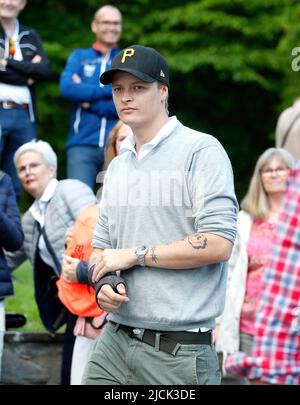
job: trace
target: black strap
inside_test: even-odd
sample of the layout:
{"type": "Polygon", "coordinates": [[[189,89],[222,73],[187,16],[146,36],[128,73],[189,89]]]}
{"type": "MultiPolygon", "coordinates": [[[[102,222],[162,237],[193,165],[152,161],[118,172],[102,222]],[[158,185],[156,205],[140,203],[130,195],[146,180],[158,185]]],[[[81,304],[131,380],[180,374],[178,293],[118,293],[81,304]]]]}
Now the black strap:
{"type": "Polygon", "coordinates": [[[111,324],[127,333],[129,337],[139,340],[160,350],[173,355],[177,355],[176,354],[182,344],[187,345],[195,344],[210,345],[212,344],[212,331],[202,332],[190,332],[186,331],[178,332],[171,332],[159,331],[135,328],[120,324],[117,324],[111,321],[110,322],[111,324]]]}
{"type": "Polygon", "coordinates": [[[300,116],[300,112],[298,112],[298,113],[294,118],[287,129],[283,137],[280,147],[283,148],[284,148],[285,145],[289,134],[290,134],[291,130],[293,127],[295,123],[298,119],[300,116]]]}
{"type": "Polygon", "coordinates": [[[40,235],[44,235],[43,236],[45,243],[47,249],[50,254],[55,265],[56,274],[59,276],[61,271],[61,266],[60,262],[57,257],[55,252],[48,238],[44,227],[40,227],[42,226],[37,222],[38,230],[39,228],[40,235]]]}

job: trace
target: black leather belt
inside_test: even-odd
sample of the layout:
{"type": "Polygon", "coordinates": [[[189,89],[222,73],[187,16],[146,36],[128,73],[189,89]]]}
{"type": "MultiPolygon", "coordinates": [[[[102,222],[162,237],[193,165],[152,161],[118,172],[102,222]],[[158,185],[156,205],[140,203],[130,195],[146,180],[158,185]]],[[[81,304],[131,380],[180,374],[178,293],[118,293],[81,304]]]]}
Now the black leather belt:
{"type": "Polygon", "coordinates": [[[179,349],[181,345],[195,344],[212,345],[212,331],[202,332],[169,332],[150,330],[146,329],[134,328],[125,325],[117,324],[111,321],[109,322],[113,324],[116,330],[120,329],[128,333],[131,338],[137,339],[141,341],[154,347],[158,351],[160,350],[170,354],[175,355],[179,349]]]}

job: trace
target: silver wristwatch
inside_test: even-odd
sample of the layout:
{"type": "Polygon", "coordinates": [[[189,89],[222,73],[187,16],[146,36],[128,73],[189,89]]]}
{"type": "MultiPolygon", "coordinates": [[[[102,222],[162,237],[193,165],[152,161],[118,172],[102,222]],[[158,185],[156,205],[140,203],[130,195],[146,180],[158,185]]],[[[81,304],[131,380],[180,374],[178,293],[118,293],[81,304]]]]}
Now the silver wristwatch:
{"type": "Polygon", "coordinates": [[[145,257],[148,251],[148,247],[144,246],[145,245],[140,245],[135,248],[135,253],[138,259],[139,265],[144,267],[146,266],[145,261],[145,257]]]}

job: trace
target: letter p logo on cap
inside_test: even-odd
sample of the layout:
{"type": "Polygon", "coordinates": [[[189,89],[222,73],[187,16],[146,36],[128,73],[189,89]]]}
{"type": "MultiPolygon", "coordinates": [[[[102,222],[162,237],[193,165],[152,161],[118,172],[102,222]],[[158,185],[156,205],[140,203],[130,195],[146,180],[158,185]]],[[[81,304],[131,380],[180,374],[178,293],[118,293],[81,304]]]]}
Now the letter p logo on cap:
{"type": "Polygon", "coordinates": [[[134,55],[135,51],[133,48],[128,48],[126,49],[125,49],[122,56],[121,63],[124,63],[126,59],[126,57],[132,57],[134,55]]]}

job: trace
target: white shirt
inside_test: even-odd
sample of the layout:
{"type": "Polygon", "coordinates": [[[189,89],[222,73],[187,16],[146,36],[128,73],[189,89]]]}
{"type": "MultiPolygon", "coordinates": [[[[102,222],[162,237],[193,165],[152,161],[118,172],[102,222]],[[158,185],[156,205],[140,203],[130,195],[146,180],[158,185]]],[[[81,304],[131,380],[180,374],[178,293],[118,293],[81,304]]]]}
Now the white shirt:
{"type": "MultiPolygon", "coordinates": [[[[58,179],[52,179],[49,183],[40,199],[35,200],[35,201],[30,208],[29,211],[35,220],[39,223],[42,228],[45,222],[45,216],[47,205],[50,200],[53,196],[56,188],[58,184],[58,179]]],[[[43,261],[51,267],[55,269],[55,264],[50,253],[47,248],[45,242],[43,235],[41,235],[38,243],[39,253],[43,261]]]]}
{"type": "Polygon", "coordinates": [[[119,153],[121,154],[126,151],[129,150],[134,153],[137,159],[140,160],[142,159],[156,147],[160,143],[171,134],[174,129],[178,123],[176,116],[171,116],[168,120],[166,124],[162,126],[162,127],[157,134],[151,141],[147,143],[142,145],[138,155],[135,148],[136,143],[134,134],[129,134],[124,140],[121,144],[119,153]]]}

